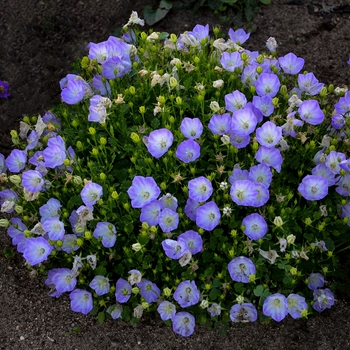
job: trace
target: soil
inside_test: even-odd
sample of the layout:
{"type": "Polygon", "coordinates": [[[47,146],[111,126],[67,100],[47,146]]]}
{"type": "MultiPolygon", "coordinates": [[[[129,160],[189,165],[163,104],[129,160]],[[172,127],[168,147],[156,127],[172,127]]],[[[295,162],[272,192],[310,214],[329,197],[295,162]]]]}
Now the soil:
{"type": "MultiPolygon", "coordinates": [[[[126,323],[109,320],[101,326],[94,317],[73,313],[70,309],[68,295],[57,299],[48,297],[42,278],[30,278],[21,256],[17,254],[10,260],[1,253],[5,249],[11,249],[11,242],[5,231],[1,229],[0,234],[0,349],[77,349],[81,350],[100,349],[248,349],[255,350],[350,349],[350,306],[347,301],[349,293],[338,293],[336,303],[333,308],[305,321],[294,321],[289,317],[280,323],[232,325],[225,335],[198,325],[194,334],[189,339],[178,336],[158,318],[146,316],[139,324],[133,326],[126,323]]],[[[11,95],[10,99],[0,99],[0,152],[6,155],[11,151],[10,130],[16,127],[22,115],[43,115],[54,103],[60,101],[59,80],[72,71],[72,62],[86,54],[86,44],[105,40],[127,21],[132,10],[138,11],[141,17],[144,6],[158,4],[156,0],[135,0],[131,1],[111,0],[42,0],[10,1],[0,0],[0,79],[9,82],[11,95]]],[[[236,29],[240,27],[253,32],[244,47],[248,49],[263,51],[267,40],[271,35],[279,42],[278,53],[282,55],[292,52],[305,59],[305,70],[312,71],[321,82],[341,86],[350,84],[350,68],[347,63],[350,52],[350,7],[347,1],[327,0],[273,0],[271,5],[261,7],[251,23],[237,21],[233,13],[229,11],[225,14],[232,22],[221,25],[225,33],[229,27],[236,29]]],[[[220,25],[221,16],[203,8],[194,14],[189,10],[172,9],[165,19],[153,26],[154,30],[178,34],[199,24],[220,25]]],[[[348,270],[349,258],[343,260],[343,268],[348,270]]]]}

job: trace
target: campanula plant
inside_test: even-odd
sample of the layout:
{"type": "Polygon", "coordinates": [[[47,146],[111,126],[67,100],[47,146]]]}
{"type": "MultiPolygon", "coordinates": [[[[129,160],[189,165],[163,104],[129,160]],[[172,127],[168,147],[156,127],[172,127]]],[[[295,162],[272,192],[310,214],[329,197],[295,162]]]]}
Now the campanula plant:
{"type": "Polygon", "coordinates": [[[0,192],[1,223],[33,273],[44,274],[49,296],[57,298],[63,293],[69,293],[72,311],[97,315],[102,323],[105,317],[137,322],[145,312],[154,312],[177,333],[189,337],[194,331],[196,323],[206,324],[282,320],[286,317],[304,318],[333,306],[340,252],[349,246],[350,192],[350,92],[320,83],[313,73],[303,71],[304,60],[292,53],[278,58],[276,39],[268,38],[266,52],[248,51],[242,45],[250,36],[242,30],[230,31],[228,41],[221,38],[219,29],[200,25],[178,37],[174,34],[138,31],[143,21],[133,12],[121,38],[111,37],[100,43],[90,43],[87,55],[80,62],[80,75],[69,74],[60,81],[62,102],[43,116],[22,118],[19,132],[11,131],[15,148],[8,157],[0,155],[0,177],[3,187],[0,192]]]}

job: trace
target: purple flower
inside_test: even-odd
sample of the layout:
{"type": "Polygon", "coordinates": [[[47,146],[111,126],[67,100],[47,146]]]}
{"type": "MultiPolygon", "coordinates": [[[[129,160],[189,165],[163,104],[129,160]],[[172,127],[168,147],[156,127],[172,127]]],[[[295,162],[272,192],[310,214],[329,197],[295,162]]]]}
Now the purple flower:
{"type": "Polygon", "coordinates": [[[24,233],[25,230],[27,230],[27,226],[23,224],[23,222],[18,218],[11,218],[11,226],[7,229],[7,233],[12,239],[12,244],[16,246],[17,246],[17,251],[21,253],[23,253],[25,249],[26,243],[27,238],[25,238],[24,233]]]}
{"type": "Polygon", "coordinates": [[[244,233],[252,240],[257,240],[263,237],[264,237],[268,230],[268,226],[265,220],[261,215],[257,213],[254,213],[247,216],[243,219],[242,224],[245,228],[244,229],[244,233]]]}
{"type": "Polygon", "coordinates": [[[170,193],[166,193],[168,194],[162,196],[158,201],[159,201],[163,209],[168,208],[174,211],[176,211],[178,206],[178,202],[176,197],[172,196],[170,193]]]}
{"type": "Polygon", "coordinates": [[[28,145],[27,145],[25,150],[30,150],[34,149],[37,145],[39,140],[39,134],[34,130],[32,130],[27,139],[27,141],[28,145]]]}
{"type": "Polygon", "coordinates": [[[5,162],[10,172],[17,173],[21,171],[24,168],[27,161],[27,156],[25,151],[17,150],[19,149],[14,149],[6,159],[5,162]]]}
{"type": "Polygon", "coordinates": [[[326,180],[327,178],[328,186],[333,186],[337,181],[336,177],[335,179],[335,174],[329,169],[325,163],[320,163],[312,169],[312,175],[320,176],[325,178],[326,180]]]}
{"type": "Polygon", "coordinates": [[[161,192],[154,179],[151,177],[135,176],[132,182],[132,186],[126,191],[131,199],[131,204],[133,208],[142,208],[145,204],[149,203],[157,198],[161,192]]]}
{"type": "Polygon", "coordinates": [[[252,206],[257,208],[262,206],[269,200],[270,196],[268,188],[263,184],[257,183],[255,183],[255,188],[257,192],[257,195],[254,202],[253,202],[252,206]]]}
{"type": "Polygon", "coordinates": [[[330,289],[326,288],[327,289],[317,289],[313,291],[314,302],[313,307],[316,311],[321,312],[328,308],[332,307],[334,304],[334,296],[330,289]]]}
{"type": "Polygon", "coordinates": [[[221,313],[221,306],[219,304],[215,303],[213,303],[209,308],[208,306],[207,311],[210,313],[211,317],[219,316],[221,313]]]}
{"type": "Polygon", "coordinates": [[[227,111],[234,112],[244,108],[247,102],[247,98],[244,94],[237,90],[233,91],[235,92],[225,95],[225,107],[227,111]]]}
{"type": "Polygon", "coordinates": [[[88,182],[84,187],[80,193],[82,200],[86,206],[93,206],[101,197],[103,193],[103,189],[102,186],[96,183],[92,182],[88,182]]]}
{"type": "Polygon", "coordinates": [[[22,186],[30,192],[35,193],[33,192],[41,191],[44,185],[44,181],[42,177],[41,173],[35,170],[29,170],[22,173],[22,186]]]}
{"type": "Polygon", "coordinates": [[[281,167],[283,160],[279,149],[273,148],[269,148],[265,146],[260,146],[258,150],[255,155],[255,159],[260,163],[264,163],[268,165],[273,167],[278,173],[281,171],[281,167]]]}
{"type": "Polygon", "coordinates": [[[345,160],[344,160],[339,163],[340,168],[348,172],[350,172],[350,158],[345,160]]]}
{"type": "Polygon", "coordinates": [[[347,196],[346,197],[350,196],[350,174],[348,173],[343,176],[342,175],[337,183],[336,192],[343,196],[347,196]]]}
{"type": "Polygon", "coordinates": [[[240,136],[234,133],[231,133],[230,136],[230,141],[232,145],[239,149],[245,148],[250,142],[250,137],[249,135],[245,136],[240,136]]]}
{"type": "Polygon", "coordinates": [[[44,284],[50,288],[50,291],[48,295],[54,297],[59,298],[62,293],[58,292],[53,282],[52,283],[52,279],[54,276],[60,269],[57,268],[50,270],[49,269],[47,277],[44,284]]]}
{"type": "Polygon", "coordinates": [[[192,255],[196,254],[201,251],[203,246],[203,242],[202,238],[197,232],[192,230],[188,230],[178,236],[178,241],[181,242],[185,242],[189,251],[190,251],[192,255]]]}
{"type": "Polygon", "coordinates": [[[195,320],[194,316],[187,312],[179,312],[174,315],[172,319],[172,323],[173,331],[178,334],[183,335],[181,336],[187,337],[193,334],[195,326],[195,320]]]}
{"type": "Polygon", "coordinates": [[[233,112],[232,117],[231,131],[237,135],[245,137],[249,135],[254,131],[257,124],[257,119],[253,112],[250,108],[244,108],[233,112]]]}
{"type": "Polygon", "coordinates": [[[208,230],[206,231],[211,231],[219,224],[221,216],[220,210],[219,209],[215,202],[211,201],[211,202],[206,203],[198,208],[196,214],[196,225],[203,229],[208,230]]]}
{"type": "Polygon", "coordinates": [[[265,316],[269,316],[276,321],[279,322],[285,318],[288,315],[287,298],[283,295],[279,293],[275,293],[267,297],[264,302],[263,307],[263,313],[265,316]]]}
{"type": "Polygon", "coordinates": [[[109,41],[102,41],[104,42],[96,43],[98,44],[91,42],[88,44],[89,50],[89,54],[88,56],[90,60],[96,59],[98,63],[102,64],[107,58],[108,56],[108,46],[111,44],[107,42],[109,41]]]}
{"type": "Polygon", "coordinates": [[[48,234],[49,238],[52,240],[62,240],[64,236],[65,232],[64,225],[62,221],[61,221],[57,218],[47,218],[43,224],[42,223],[43,228],[48,234]]]}
{"type": "Polygon", "coordinates": [[[254,263],[248,258],[241,256],[240,257],[234,258],[228,265],[228,270],[231,277],[233,281],[245,283],[247,283],[250,281],[249,276],[251,275],[255,275],[256,271],[256,269],[254,263]]]}
{"type": "Polygon", "coordinates": [[[197,220],[196,219],[196,214],[197,210],[201,203],[190,198],[188,198],[184,209],[186,215],[193,221],[197,220]]]}
{"type": "Polygon", "coordinates": [[[80,247],[77,243],[77,239],[78,237],[74,234],[65,234],[63,238],[63,242],[62,247],[61,247],[63,251],[69,254],[73,252],[73,251],[77,251],[80,247]]]}
{"type": "Polygon", "coordinates": [[[108,79],[113,79],[120,78],[129,73],[131,69],[131,63],[130,58],[123,58],[115,56],[108,58],[102,65],[102,75],[108,79]]]}
{"type": "Polygon", "coordinates": [[[129,282],[126,280],[120,277],[116,283],[116,288],[115,293],[116,301],[120,303],[125,303],[129,300],[131,296],[131,292],[132,288],[129,282]]]}
{"type": "Polygon", "coordinates": [[[227,52],[223,52],[220,61],[221,64],[224,69],[230,72],[234,72],[235,69],[238,68],[240,69],[243,68],[243,61],[239,52],[237,51],[231,53],[227,52]]]}
{"type": "Polygon", "coordinates": [[[271,115],[272,114],[274,110],[274,106],[272,102],[272,98],[270,96],[266,95],[264,96],[254,96],[253,98],[253,102],[254,106],[260,110],[263,115],[263,116],[267,117],[271,115]]]}
{"type": "Polygon", "coordinates": [[[177,229],[179,222],[179,214],[170,209],[166,208],[162,210],[159,216],[159,225],[161,228],[163,232],[170,232],[176,229],[177,229]]]}
{"type": "Polygon", "coordinates": [[[339,174],[340,172],[340,162],[341,162],[347,159],[344,153],[333,151],[332,151],[327,155],[326,159],[325,164],[330,171],[335,174],[339,174]]]}
{"type": "Polygon", "coordinates": [[[162,320],[164,321],[170,319],[171,319],[175,316],[176,312],[176,308],[175,305],[168,301],[164,301],[160,303],[157,309],[158,313],[159,313],[162,320]]]}
{"type": "Polygon", "coordinates": [[[99,275],[98,275],[94,277],[94,279],[90,282],[89,287],[93,289],[95,289],[94,290],[98,296],[100,296],[108,293],[110,289],[109,279],[103,276],[99,275]]]}
{"type": "Polygon", "coordinates": [[[256,70],[257,66],[256,64],[251,64],[253,65],[246,66],[243,70],[241,78],[243,84],[248,87],[253,86],[254,86],[258,77],[258,74],[256,70]]]}
{"type": "Polygon", "coordinates": [[[286,136],[291,136],[295,138],[297,134],[296,133],[294,129],[295,126],[301,126],[305,123],[304,122],[295,118],[294,116],[296,112],[293,112],[287,115],[286,123],[281,126],[282,127],[283,135],[286,136]]]}
{"type": "Polygon", "coordinates": [[[309,289],[314,290],[321,288],[324,286],[324,277],[322,274],[318,273],[311,273],[308,278],[308,287],[309,289]]]}
{"type": "Polygon", "coordinates": [[[105,123],[107,115],[107,111],[106,107],[107,103],[105,102],[105,98],[99,95],[94,95],[90,100],[89,113],[88,117],[88,121],[94,122],[105,123]]]}
{"type": "Polygon", "coordinates": [[[213,188],[211,182],[206,177],[202,176],[199,177],[194,179],[193,179],[188,182],[188,188],[189,198],[199,202],[204,202],[208,199],[209,199],[213,192],[213,188]]]}
{"type": "Polygon", "coordinates": [[[249,322],[255,322],[257,319],[257,311],[254,305],[250,303],[244,303],[240,304],[236,304],[231,307],[230,312],[230,318],[232,322],[240,322],[244,323],[249,322]]]}
{"type": "Polygon", "coordinates": [[[149,303],[156,302],[158,299],[160,295],[160,290],[156,285],[156,284],[145,279],[142,279],[137,285],[140,289],[140,293],[143,298],[149,303]]]}
{"type": "Polygon", "coordinates": [[[118,304],[111,305],[113,306],[108,307],[107,311],[111,316],[114,320],[122,317],[121,314],[122,316],[123,309],[122,305],[118,304]]]}
{"type": "Polygon", "coordinates": [[[233,201],[234,202],[238,205],[249,206],[254,206],[255,200],[258,194],[256,187],[254,183],[248,180],[236,180],[232,185],[230,190],[230,194],[233,201]]]}
{"type": "Polygon", "coordinates": [[[57,268],[51,278],[51,283],[55,286],[56,290],[60,293],[73,291],[77,283],[77,279],[73,276],[73,274],[71,270],[67,268],[57,268]]]}
{"type": "Polygon", "coordinates": [[[234,168],[229,178],[230,183],[233,184],[235,181],[240,180],[248,180],[249,178],[249,174],[248,170],[243,170],[239,168],[234,168]]]}
{"type": "Polygon", "coordinates": [[[51,218],[57,218],[60,216],[59,211],[62,206],[59,200],[58,200],[54,198],[50,198],[47,202],[47,203],[43,205],[39,208],[39,212],[41,216],[41,223],[44,223],[46,219],[51,218]]]}
{"type": "Polygon", "coordinates": [[[194,281],[187,280],[182,282],[177,286],[176,292],[175,290],[174,294],[174,298],[182,308],[185,308],[198,303],[200,297],[200,293],[194,281]]]}
{"type": "Polygon", "coordinates": [[[337,113],[346,116],[350,111],[350,91],[349,91],[347,92],[346,92],[345,96],[341,97],[338,102],[334,105],[335,108],[337,113]]]}
{"type": "Polygon", "coordinates": [[[23,256],[29,263],[32,267],[33,266],[46,260],[51,253],[53,249],[53,247],[49,244],[47,240],[42,237],[37,237],[33,238],[28,238],[26,241],[26,246],[24,251],[23,256]]]}
{"type": "Polygon", "coordinates": [[[186,242],[181,240],[178,241],[170,239],[166,239],[162,241],[162,246],[166,255],[170,258],[173,259],[180,259],[188,250],[186,242]]]}
{"type": "Polygon", "coordinates": [[[302,183],[299,184],[298,190],[305,199],[310,200],[319,200],[324,198],[328,193],[328,181],[324,177],[312,175],[307,175],[302,179],[302,183]]]}
{"type": "Polygon", "coordinates": [[[178,146],[176,152],[176,157],[183,162],[186,163],[192,162],[198,159],[200,155],[200,147],[198,143],[191,139],[181,142],[178,146]]]}
{"type": "MultiPolygon", "coordinates": [[[[255,106],[252,102],[247,102],[247,105],[246,103],[245,108],[247,108],[251,109],[254,114],[255,115],[257,119],[257,123],[259,123],[263,121],[263,118],[264,116],[261,110],[255,106]]],[[[265,98],[265,97],[269,98],[269,96],[261,97],[261,98],[265,98]]],[[[263,106],[262,108],[264,108],[263,106]]]]}
{"type": "Polygon", "coordinates": [[[102,245],[106,248],[112,248],[115,244],[117,238],[116,233],[117,232],[114,225],[108,222],[98,222],[95,229],[93,234],[95,238],[103,237],[102,238],[102,245]]]}
{"type": "MultiPolygon", "coordinates": [[[[66,158],[66,152],[64,143],[63,145],[62,145],[58,143],[51,142],[50,144],[49,142],[49,147],[45,148],[43,152],[44,161],[44,165],[49,168],[55,168],[55,167],[63,165],[64,161],[66,158]]],[[[54,138],[53,138],[48,141],[53,140],[54,140],[54,138]]]]}
{"type": "Polygon", "coordinates": [[[159,215],[161,211],[162,207],[162,206],[161,202],[157,200],[154,200],[146,204],[141,208],[140,221],[143,222],[147,222],[149,226],[156,226],[159,222],[159,215]]]}
{"type": "Polygon", "coordinates": [[[213,134],[222,135],[230,133],[232,120],[231,117],[229,113],[226,113],[221,115],[219,114],[214,114],[211,118],[208,127],[212,132],[213,134]]]}
{"type": "Polygon", "coordinates": [[[168,129],[165,128],[152,131],[149,136],[147,140],[147,147],[149,152],[153,157],[158,158],[159,158],[166,153],[171,146],[173,142],[173,134],[168,129]]]}
{"type": "Polygon", "coordinates": [[[0,202],[1,210],[0,212],[11,213],[14,211],[14,207],[18,199],[18,195],[13,191],[9,189],[4,190],[0,191],[0,202]]]}
{"type": "Polygon", "coordinates": [[[325,117],[323,112],[321,109],[317,100],[304,100],[299,107],[298,112],[300,116],[300,118],[309,124],[313,125],[317,125],[322,123],[325,117]]]}
{"type": "Polygon", "coordinates": [[[0,98],[8,98],[10,96],[9,91],[9,84],[4,81],[0,81],[0,98]]]}
{"type": "Polygon", "coordinates": [[[235,31],[231,28],[230,28],[228,32],[229,37],[231,41],[235,43],[240,45],[242,44],[249,39],[250,35],[250,33],[246,33],[243,29],[239,29],[235,31]]]}
{"type": "Polygon", "coordinates": [[[7,168],[5,161],[5,157],[4,155],[0,153],[0,174],[5,173],[5,172],[7,168]]]}
{"type": "Polygon", "coordinates": [[[304,65],[304,59],[302,58],[297,57],[294,53],[288,53],[288,54],[284,56],[279,58],[279,63],[284,72],[288,74],[297,74],[300,72],[304,65]]]}
{"type": "Polygon", "coordinates": [[[342,115],[335,115],[331,117],[331,124],[334,129],[339,130],[343,128],[345,126],[346,120],[342,115]]]}
{"type": "Polygon", "coordinates": [[[272,182],[272,178],[273,176],[269,166],[264,163],[262,163],[251,167],[249,171],[249,180],[255,183],[262,184],[268,188],[272,182]]]}
{"type": "Polygon", "coordinates": [[[271,98],[275,97],[278,92],[280,88],[280,83],[279,79],[277,75],[273,73],[261,73],[257,79],[256,84],[255,82],[256,91],[259,96],[264,96],[266,95],[271,97],[271,98]]]}
{"type": "Polygon", "coordinates": [[[312,96],[317,95],[321,90],[324,85],[318,81],[313,73],[307,73],[305,74],[299,74],[298,77],[298,86],[300,91],[312,96]]]}
{"type": "Polygon", "coordinates": [[[85,290],[79,289],[75,289],[74,291],[70,293],[70,300],[71,300],[70,304],[72,311],[76,312],[80,312],[86,315],[87,314],[93,309],[93,301],[91,293],[85,290]]]}
{"type": "Polygon", "coordinates": [[[293,319],[297,319],[301,317],[302,317],[302,311],[308,309],[308,306],[306,302],[304,297],[297,294],[290,294],[287,298],[287,306],[288,312],[291,316],[293,319]]]}
{"type": "Polygon", "coordinates": [[[180,129],[182,133],[186,138],[194,140],[195,139],[199,139],[203,131],[203,126],[199,118],[187,118],[187,117],[182,120],[180,127],[180,129]]]}
{"type": "Polygon", "coordinates": [[[282,136],[282,128],[278,126],[276,126],[273,122],[267,121],[260,127],[256,129],[256,137],[259,144],[268,148],[275,147],[273,146],[277,145],[280,140],[282,136]]]}
{"type": "Polygon", "coordinates": [[[111,88],[109,83],[108,82],[108,81],[103,82],[102,80],[102,76],[101,75],[97,75],[93,77],[92,81],[92,85],[96,92],[102,95],[103,96],[107,96],[111,94],[111,88]]]}
{"type": "Polygon", "coordinates": [[[84,82],[80,80],[70,79],[69,79],[65,88],[63,89],[61,93],[61,97],[63,101],[64,102],[68,104],[75,104],[80,102],[84,97],[85,86],[84,82]]]}
{"type": "Polygon", "coordinates": [[[193,30],[188,33],[192,34],[200,43],[203,40],[209,39],[209,24],[208,24],[205,26],[197,24],[193,29],[193,30]]]}

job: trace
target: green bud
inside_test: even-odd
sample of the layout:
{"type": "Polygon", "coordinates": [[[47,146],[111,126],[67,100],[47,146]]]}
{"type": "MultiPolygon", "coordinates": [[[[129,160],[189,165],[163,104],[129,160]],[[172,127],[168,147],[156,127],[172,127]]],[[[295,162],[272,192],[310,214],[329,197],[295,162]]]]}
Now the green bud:
{"type": "Polygon", "coordinates": [[[23,213],[23,207],[19,205],[15,205],[14,210],[15,208],[16,213],[19,214],[23,213]]]}
{"type": "Polygon", "coordinates": [[[73,119],[71,123],[71,125],[75,128],[77,128],[79,126],[79,122],[77,120],[73,119]]]}
{"type": "Polygon", "coordinates": [[[136,90],[134,86],[130,86],[129,89],[129,93],[133,95],[136,93],[136,90]]]}
{"type": "Polygon", "coordinates": [[[327,94],[327,87],[323,86],[325,87],[322,87],[322,88],[319,94],[320,94],[321,97],[325,97],[327,94]]]}
{"type": "Polygon", "coordinates": [[[100,151],[96,148],[94,148],[92,149],[92,153],[94,156],[98,156],[99,152],[100,151]]]}
{"type": "Polygon", "coordinates": [[[173,34],[173,32],[170,36],[170,38],[171,42],[176,43],[177,42],[177,38],[176,34],[173,34]]]}
{"type": "Polygon", "coordinates": [[[171,88],[176,88],[178,86],[178,82],[176,78],[175,77],[171,77],[169,83],[171,88]]]}
{"type": "Polygon", "coordinates": [[[90,134],[93,135],[97,134],[96,133],[96,129],[93,127],[89,127],[89,129],[88,129],[90,134]]]}
{"type": "Polygon", "coordinates": [[[263,68],[260,66],[259,65],[256,69],[256,71],[259,75],[260,74],[263,72],[263,68]]]}
{"type": "Polygon", "coordinates": [[[107,139],[105,137],[101,137],[100,140],[100,144],[103,146],[107,144],[107,139]]]}
{"type": "Polygon", "coordinates": [[[331,93],[334,91],[334,85],[332,84],[331,83],[328,87],[328,92],[331,93]]]}
{"type": "MultiPolygon", "coordinates": [[[[141,139],[137,133],[133,132],[132,132],[130,136],[132,141],[135,143],[139,143],[141,140],[141,139]]],[[[141,110],[141,107],[140,108],[141,110]]]]}
{"type": "Polygon", "coordinates": [[[14,185],[18,186],[20,185],[22,180],[20,176],[18,175],[12,175],[7,179],[9,179],[11,183],[16,184],[14,185]]]}
{"type": "Polygon", "coordinates": [[[177,96],[175,100],[175,101],[177,105],[181,105],[182,103],[182,98],[179,96],[177,96]]]}
{"type": "Polygon", "coordinates": [[[0,227],[6,228],[9,227],[10,223],[8,219],[0,219],[0,227]]]}
{"type": "Polygon", "coordinates": [[[81,141],[77,141],[76,145],[79,150],[82,150],[83,149],[83,145],[81,141]]]}
{"type": "Polygon", "coordinates": [[[117,191],[113,191],[111,195],[114,200],[117,200],[119,197],[119,195],[117,191]]]}

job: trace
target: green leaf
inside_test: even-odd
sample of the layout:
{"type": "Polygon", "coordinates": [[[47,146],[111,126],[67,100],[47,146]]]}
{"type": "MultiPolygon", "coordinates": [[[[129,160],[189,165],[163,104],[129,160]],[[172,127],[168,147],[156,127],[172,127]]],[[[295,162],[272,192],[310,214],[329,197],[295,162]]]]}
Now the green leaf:
{"type": "Polygon", "coordinates": [[[262,295],[264,291],[264,287],[262,285],[258,285],[254,290],[253,292],[255,296],[260,296],[262,295]]]}
{"type": "Polygon", "coordinates": [[[107,272],[105,267],[101,266],[97,267],[94,271],[96,275],[98,275],[105,276],[106,272],[107,272]]]}
{"type": "Polygon", "coordinates": [[[212,300],[216,300],[219,295],[222,294],[219,292],[221,291],[215,288],[213,288],[210,292],[209,294],[209,298],[212,300]]]}
{"type": "Polygon", "coordinates": [[[244,292],[245,290],[244,284],[240,282],[238,282],[234,284],[234,288],[237,293],[240,294],[244,292]]]}
{"type": "Polygon", "coordinates": [[[333,241],[330,237],[326,237],[324,241],[328,250],[333,251],[335,249],[335,245],[333,241]]]}
{"type": "Polygon", "coordinates": [[[151,125],[153,129],[157,129],[159,127],[160,123],[158,119],[156,118],[154,118],[151,123],[151,125]]]}
{"type": "Polygon", "coordinates": [[[98,320],[100,324],[103,324],[105,319],[105,313],[103,312],[99,312],[98,315],[98,320]]]}
{"type": "Polygon", "coordinates": [[[271,2],[271,0],[260,0],[260,2],[266,5],[269,5],[271,2]]]}
{"type": "Polygon", "coordinates": [[[159,7],[155,10],[153,10],[151,6],[145,6],[144,11],[144,17],[147,24],[151,26],[163,19],[172,7],[171,3],[165,0],[162,0],[159,5],[159,7]]]}
{"type": "Polygon", "coordinates": [[[169,37],[169,33],[165,32],[161,32],[158,37],[159,40],[163,40],[169,37]]]}
{"type": "Polygon", "coordinates": [[[212,275],[214,271],[214,269],[211,265],[209,268],[205,270],[204,275],[206,277],[212,276],[212,275]]]}
{"type": "Polygon", "coordinates": [[[67,206],[68,211],[70,212],[77,206],[82,204],[82,200],[80,195],[75,195],[77,196],[74,196],[68,201],[67,206]]]}

